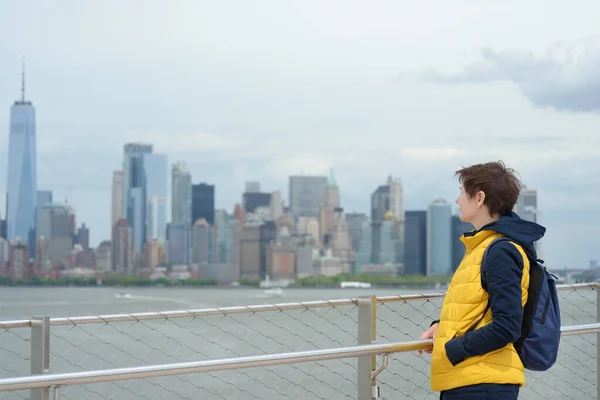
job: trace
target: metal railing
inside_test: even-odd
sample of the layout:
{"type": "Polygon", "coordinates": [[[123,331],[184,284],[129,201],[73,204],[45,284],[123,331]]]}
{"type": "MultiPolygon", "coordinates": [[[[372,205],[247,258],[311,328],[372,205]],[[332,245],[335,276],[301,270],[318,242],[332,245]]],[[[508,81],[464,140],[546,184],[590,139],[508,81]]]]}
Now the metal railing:
{"type": "MultiPolygon", "coordinates": [[[[378,368],[370,371],[368,376],[372,383],[370,397],[375,398],[379,397],[379,392],[375,380],[378,375],[388,367],[388,356],[395,353],[431,349],[432,340],[418,340],[413,342],[395,343],[378,343],[351,347],[276,354],[233,358],[160,365],[58,374],[45,374],[0,380],[0,391],[10,391],[28,389],[54,389],[54,400],[59,399],[61,387],[68,385],[78,385],[136,379],[144,379],[163,376],[193,374],[226,370],[237,370],[247,368],[272,366],[284,364],[304,363],[337,359],[363,357],[383,355],[383,364],[378,368]]],[[[600,333],[600,323],[576,326],[565,327],[560,331],[562,336],[600,333]]],[[[357,398],[364,398],[359,393],[357,398]]]]}
{"type": "MultiPolygon", "coordinates": [[[[35,318],[28,320],[0,322],[0,378],[52,372],[57,373],[138,367],[169,363],[204,362],[197,359],[210,360],[342,348],[382,341],[397,343],[414,341],[438,314],[444,292],[419,295],[392,296],[251,306],[66,318],[35,318]]],[[[60,393],[66,399],[125,398],[176,398],[201,396],[205,398],[353,398],[370,395],[372,383],[370,376],[376,368],[375,357],[361,357],[357,359],[341,359],[205,373],[200,376],[181,375],[65,387],[60,393]]],[[[526,375],[528,380],[520,398],[596,398],[597,390],[597,341],[581,335],[564,335],[557,364],[547,373],[526,375]]],[[[438,398],[429,388],[429,358],[410,353],[391,353],[389,366],[380,380],[382,398],[438,398]]],[[[597,284],[560,285],[561,308],[564,325],[588,325],[597,321],[597,284]]],[[[47,398],[48,390],[34,389],[33,398],[47,398]]],[[[10,393],[23,398],[29,398],[29,392],[18,391],[10,393]]]]}
{"type": "MultiPolygon", "coordinates": [[[[413,342],[395,343],[382,343],[341,348],[327,349],[256,356],[252,356],[171,364],[92,371],[56,374],[37,375],[0,380],[0,391],[4,391],[42,388],[54,388],[58,390],[63,386],[137,379],[144,379],[172,375],[180,375],[227,370],[237,370],[246,368],[261,367],[349,358],[381,355],[385,356],[394,353],[429,349],[432,345],[432,340],[418,340],[413,342]]],[[[382,368],[372,372],[371,376],[375,378],[379,372],[385,369],[385,362],[382,368]]]]}

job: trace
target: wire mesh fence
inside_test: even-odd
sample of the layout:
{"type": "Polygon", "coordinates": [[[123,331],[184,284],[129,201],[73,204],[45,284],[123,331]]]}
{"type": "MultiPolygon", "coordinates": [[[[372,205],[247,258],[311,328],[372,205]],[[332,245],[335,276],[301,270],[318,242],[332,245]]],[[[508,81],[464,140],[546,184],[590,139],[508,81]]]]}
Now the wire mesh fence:
{"type": "Polygon", "coordinates": [[[264,399],[356,399],[356,386],[350,387],[344,379],[330,380],[331,375],[345,372],[349,368],[339,360],[329,360],[316,363],[298,364],[295,368],[289,365],[251,368],[233,371],[222,371],[193,375],[180,380],[175,377],[168,377],[84,385],[79,392],[71,391],[67,397],[65,387],[61,391],[62,398],[73,398],[83,392],[85,399],[176,399],[241,399],[245,400],[264,399]]]}
{"type": "MultiPolygon", "coordinates": [[[[433,320],[438,318],[444,295],[439,295],[424,295],[416,301],[413,296],[407,296],[408,300],[400,300],[405,297],[378,299],[377,304],[377,341],[387,341],[392,342],[413,340],[419,337],[430,325],[433,320]]],[[[427,356],[416,353],[400,353],[392,355],[388,367],[378,378],[378,382],[381,387],[381,399],[396,399],[400,398],[415,399],[439,399],[439,394],[435,395],[430,389],[429,380],[429,360],[427,356]]]]}
{"type": "MultiPolygon", "coordinates": [[[[329,302],[295,303],[293,307],[286,305],[246,307],[189,311],[189,315],[173,317],[173,313],[131,314],[122,318],[96,317],[94,324],[75,318],[53,319],[50,331],[50,369],[52,373],[83,371],[150,365],[353,346],[357,344],[358,320],[358,301],[349,299],[329,302]]],[[[146,379],[63,387],[61,399],[158,399],[201,398],[212,399],[269,399],[274,398],[355,399],[357,391],[357,359],[342,359],[328,361],[146,379]]],[[[527,382],[520,395],[521,399],[590,399],[596,397],[597,358],[596,335],[563,336],[557,364],[549,371],[541,373],[527,373],[527,382]]],[[[378,342],[402,342],[414,340],[438,317],[444,297],[440,294],[381,297],[376,300],[376,329],[378,342]]],[[[439,395],[431,391],[429,384],[429,356],[409,352],[390,355],[389,366],[377,378],[382,399],[437,399],[439,395]]],[[[31,328],[3,328],[0,323],[0,378],[29,375],[31,370],[31,328]]],[[[577,325],[597,322],[596,289],[592,285],[559,291],[563,325],[577,325]]],[[[0,392],[0,400],[29,398],[29,391],[0,392]]]]}
{"type": "MultiPolygon", "coordinates": [[[[19,376],[29,375],[31,371],[31,329],[17,328],[12,329],[4,328],[0,328],[0,379],[19,376]]],[[[13,392],[0,392],[0,399],[4,400],[13,399],[29,399],[29,390],[22,390],[13,392]]]]}
{"type": "Polygon", "coordinates": [[[0,328],[0,379],[5,378],[30,374],[31,365],[30,361],[31,333],[30,329],[4,329],[0,328]]]}
{"type": "MultiPolygon", "coordinates": [[[[335,307],[313,308],[229,314],[225,313],[199,317],[194,316],[172,319],[168,318],[149,320],[134,319],[130,321],[89,324],[72,324],[52,327],[51,363],[53,372],[68,372],[171,363],[350,346],[356,344],[357,320],[356,306],[335,307]]],[[[63,388],[61,395],[66,399],[141,398],[154,398],[158,399],[196,397],[221,399],[256,398],[291,398],[340,399],[353,398],[356,391],[356,360],[339,360],[334,362],[282,366],[184,376],[171,376],[158,379],[139,380],[63,388]]]]}
{"type": "Polygon", "coordinates": [[[30,390],[15,390],[17,391],[6,392],[0,393],[0,399],[5,400],[11,400],[30,399],[30,390]]]}
{"type": "MultiPolygon", "coordinates": [[[[28,375],[31,373],[31,330],[23,327],[19,328],[0,326],[0,379],[28,375]]],[[[19,399],[29,399],[29,390],[18,390],[13,392],[0,392],[0,400],[19,399]]]]}

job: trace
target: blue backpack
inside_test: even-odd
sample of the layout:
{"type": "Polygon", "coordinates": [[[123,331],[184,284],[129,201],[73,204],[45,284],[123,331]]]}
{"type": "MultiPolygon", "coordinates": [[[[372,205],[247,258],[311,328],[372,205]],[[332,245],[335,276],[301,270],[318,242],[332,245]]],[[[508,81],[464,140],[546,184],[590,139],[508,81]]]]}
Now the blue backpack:
{"type": "MultiPolygon", "coordinates": [[[[561,334],[561,317],[555,281],[556,277],[547,271],[542,260],[538,259],[522,247],[527,255],[530,262],[530,281],[527,300],[523,312],[523,318],[520,338],[513,344],[525,368],[534,371],[545,371],[552,367],[556,361],[558,353],[561,334]]],[[[481,265],[482,286],[487,292],[487,285],[485,281],[485,262],[488,251],[493,244],[502,241],[512,241],[506,237],[497,238],[486,248],[481,265]]],[[[490,307],[489,301],[483,315],[486,314],[490,307]]]]}

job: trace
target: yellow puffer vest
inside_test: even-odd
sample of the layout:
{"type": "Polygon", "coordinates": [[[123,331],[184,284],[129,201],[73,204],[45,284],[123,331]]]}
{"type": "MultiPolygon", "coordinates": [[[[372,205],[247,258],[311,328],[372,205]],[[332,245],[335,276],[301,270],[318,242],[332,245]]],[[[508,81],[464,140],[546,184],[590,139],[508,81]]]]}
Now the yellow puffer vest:
{"type": "MultiPolygon", "coordinates": [[[[471,236],[462,236],[461,240],[465,245],[465,255],[450,283],[441,309],[440,320],[435,340],[431,362],[431,386],[434,391],[450,390],[459,387],[483,383],[508,384],[518,384],[522,386],[525,382],[524,367],[513,345],[510,344],[502,348],[480,356],[470,357],[453,367],[448,359],[445,350],[445,343],[453,338],[462,336],[482,315],[488,302],[488,295],[481,285],[481,263],[485,249],[492,241],[502,235],[490,230],[482,230],[471,236]]],[[[522,294],[522,306],[526,304],[529,284],[529,262],[522,247],[513,243],[524,259],[523,277],[521,282],[522,294]]],[[[490,309],[475,330],[492,322],[492,314],[490,309]]]]}

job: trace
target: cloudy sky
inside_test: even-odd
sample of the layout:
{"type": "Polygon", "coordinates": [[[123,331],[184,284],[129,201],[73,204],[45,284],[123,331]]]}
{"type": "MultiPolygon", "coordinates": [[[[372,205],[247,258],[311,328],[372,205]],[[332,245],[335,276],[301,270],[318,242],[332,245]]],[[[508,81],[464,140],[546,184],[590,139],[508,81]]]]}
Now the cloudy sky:
{"type": "MultiPolygon", "coordinates": [[[[19,95],[22,57],[27,61],[27,97],[36,105],[38,122],[38,180],[40,189],[53,189],[56,201],[67,197],[77,210],[78,221],[90,225],[93,245],[110,236],[110,191],[112,170],[120,168],[123,143],[133,141],[151,142],[173,162],[184,159],[190,165],[194,182],[216,183],[217,207],[232,210],[247,180],[260,180],[264,191],[281,190],[286,198],[289,174],[325,174],[334,167],[346,211],[368,211],[370,193],[390,174],[403,179],[406,209],[424,209],[434,198],[443,197],[453,202],[459,191],[452,172],[464,165],[501,158],[518,170],[524,183],[538,190],[543,223],[548,229],[542,252],[550,266],[584,267],[600,256],[600,29],[597,18],[600,8],[598,0],[476,2],[472,1],[328,0],[203,1],[113,0],[86,2],[75,0],[0,0],[0,103],[6,111],[0,112],[1,156],[7,157],[9,107],[19,95]]],[[[7,162],[0,165],[0,193],[5,193],[7,162]]]]}

